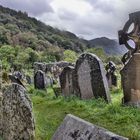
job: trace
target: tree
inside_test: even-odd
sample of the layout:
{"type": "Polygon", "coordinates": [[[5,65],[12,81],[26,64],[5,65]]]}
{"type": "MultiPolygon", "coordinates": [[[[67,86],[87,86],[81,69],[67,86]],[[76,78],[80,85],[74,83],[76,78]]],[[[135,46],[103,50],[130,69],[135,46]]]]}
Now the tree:
{"type": "Polygon", "coordinates": [[[76,61],[77,57],[77,55],[74,51],[70,50],[65,50],[64,53],[64,61],[71,62],[72,63],[76,61]]]}
{"type": "Polygon", "coordinates": [[[104,61],[107,57],[107,56],[104,51],[103,48],[89,48],[91,49],[87,49],[86,52],[92,53],[96,55],[101,59],[104,61]]]}

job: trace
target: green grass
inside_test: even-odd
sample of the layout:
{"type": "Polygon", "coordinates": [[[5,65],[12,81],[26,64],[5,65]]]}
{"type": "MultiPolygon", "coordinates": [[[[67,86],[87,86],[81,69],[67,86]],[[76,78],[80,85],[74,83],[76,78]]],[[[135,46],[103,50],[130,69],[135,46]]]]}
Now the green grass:
{"type": "Polygon", "coordinates": [[[31,87],[29,91],[31,94],[31,98],[33,102],[34,112],[36,123],[36,140],[50,140],[52,136],[57,128],[61,123],[66,115],[70,113],[88,121],[92,123],[105,128],[113,132],[123,136],[127,137],[131,140],[140,140],[140,109],[131,107],[122,106],[121,103],[122,94],[121,90],[116,89],[115,91],[112,91],[112,103],[108,104],[103,100],[101,99],[95,100],[83,101],[75,97],[73,97],[65,99],[62,97],[56,98],[54,97],[52,89],[48,89],[48,94],[44,91],[35,90],[31,87]]]}

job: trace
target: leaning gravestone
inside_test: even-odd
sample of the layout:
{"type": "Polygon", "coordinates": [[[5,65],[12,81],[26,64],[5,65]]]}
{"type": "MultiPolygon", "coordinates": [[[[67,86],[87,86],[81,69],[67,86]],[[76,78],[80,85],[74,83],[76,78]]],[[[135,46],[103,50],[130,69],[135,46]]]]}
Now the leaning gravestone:
{"type": "Polygon", "coordinates": [[[35,128],[33,115],[32,112],[32,105],[27,93],[26,89],[22,86],[17,84],[12,84],[12,85],[8,87],[8,88],[3,94],[2,103],[0,113],[2,117],[0,121],[1,126],[0,127],[0,134],[2,134],[3,139],[6,140],[34,140],[34,132],[35,128]]]}
{"type": "Polygon", "coordinates": [[[60,76],[60,83],[63,96],[67,96],[65,97],[72,95],[74,93],[73,82],[73,75],[74,67],[70,66],[66,67],[65,67],[61,73],[60,76]]]}
{"type": "Polygon", "coordinates": [[[39,70],[35,73],[34,78],[34,85],[36,89],[45,89],[46,85],[45,82],[46,84],[45,79],[45,73],[43,71],[39,70]]]}
{"type": "Polygon", "coordinates": [[[119,31],[119,43],[125,45],[129,51],[124,55],[122,61],[123,59],[124,66],[120,73],[121,73],[121,77],[123,90],[124,94],[123,101],[124,104],[129,105],[140,107],[140,33],[140,12],[134,12],[136,13],[132,13],[129,15],[129,19],[125,25],[123,29],[124,30],[119,31]],[[129,40],[133,41],[135,44],[136,45],[129,44],[129,40]],[[132,26],[130,25],[134,25],[133,29],[131,30],[130,30],[132,26]]]}
{"type": "Polygon", "coordinates": [[[105,70],[103,64],[99,58],[95,55],[90,53],[85,53],[81,55],[77,61],[76,64],[75,68],[73,81],[74,83],[75,94],[79,96],[83,99],[87,99],[96,98],[100,97],[105,99],[108,103],[110,101],[110,97],[108,84],[107,79],[105,74],[105,70]]]}
{"type": "Polygon", "coordinates": [[[72,115],[67,115],[63,122],[60,126],[55,133],[52,138],[52,140],[128,140],[127,138],[123,137],[122,137],[111,132],[105,129],[94,125],[79,118],[72,115]]]}

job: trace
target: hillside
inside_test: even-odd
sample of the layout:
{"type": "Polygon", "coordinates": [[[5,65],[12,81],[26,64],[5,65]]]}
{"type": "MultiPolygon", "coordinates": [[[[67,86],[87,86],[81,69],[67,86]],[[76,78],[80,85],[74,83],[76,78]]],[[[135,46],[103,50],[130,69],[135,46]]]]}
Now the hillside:
{"type": "Polygon", "coordinates": [[[119,54],[123,54],[127,51],[125,47],[124,46],[120,46],[118,42],[116,40],[112,40],[105,37],[101,37],[103,38],[99,38],[93,39],[88,42],[89,44],[87,45],[91,48],[92,47],[99,47],[103,48],[107,55],[108,54],[115,55],[119,54]]]}
{"type": "Polygon", "coordinates": [[[97,47],[102,47],[108,55],[109,54],[123,54],[125,50],[125,48],[119,46],[119,45],[115,40],[111,40],[107,38],[104,37],[91,40],[84,40],[79,38],[74,34],[70,32],[66,31],[62,31],[53,27],[46,25],[40,21],[32,17],[29,17],[27,13],[19,11],[17,11],[7,8],[0,6],[0,31],[1,29],[0,36],[0,46],[4,44],[7,44],[13,46],[19,45],[25,47],[25,48],[29,47],[37,51],[43,51],[47,49],[49,47],[56,47],[56,46],[62,49],[67,49],[72,50],[79,53],[83,52],[86,48],[97,47]]]}

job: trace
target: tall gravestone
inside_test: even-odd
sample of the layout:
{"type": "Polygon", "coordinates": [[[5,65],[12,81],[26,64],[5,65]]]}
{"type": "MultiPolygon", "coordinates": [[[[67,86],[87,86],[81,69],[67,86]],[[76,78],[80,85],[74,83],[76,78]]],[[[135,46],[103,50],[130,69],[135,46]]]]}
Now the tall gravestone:
{"type": "Polygon", "coordinates": [[[45,79],[45,73],[43,71],[39,70],[35,73],[34,78],[34,85],[36,89],[45,89],[46,85],[45,82],[46,84],[45,79]]]}
{"type": "Polygon", "coordinates": [[[127,48],[129,51],[123,56],[122,60],[124,64],[124,66],[121,71],[121,76],[123,91],[124,95],[123,99],[123,103],[127,105],[131,105],[140,107],[140,33],[140,12],[134,12],[136,13],[132,13],[129,15],[129,19],[126,23],[123,29],[124,30],[119,31],[119,40],[120,44],[124,44],[127,48]],[[129,44],[130,40],[134,42],[135,44],[136,45],[129,44]]]}
{"type": "Polygon", "coordinates": [[[12,85],[8,87],[8,88],[2,95],[2,101],[0,113],[2,117],[0,121],[0,133],[2,136],[4,140],[34,140],[34,135],[35,127],[33,115],[32,110],[32,105],[27,93],[26,89],[22,86],[17,84],[12,84],[12,85]]]}
{"type": "Polygon", "coordinates": [[[70,66],[66,67],[65,67],[61,73],[60,78],[60,82],[62,93],[63,95],[67,97],[68,96],[70,96],[74,94],[73,81],[73,77],[74,67],[70,66]]]}
{"type": "Polygon", "coordinates": [[[123,137],[113,133],[105,129],[94,125],[79,118],[72,115],[68,114],[65,118],[61,125],[60,126],[56,131],[51,140],[128,140],[128,138],[123,137]]]}
{"type": "Polygon", "coordinates": [[[99,98],[99,97],[103,98],[108,102],[110,101],[110,97],[108,84],[107,79],[105,74],[105,70],[103,64],[99,58],[95,55],[90,53],[83,53],[79,58],[76,63],[74,74],[74,80],[73,78],[75,93],[83,99],[99,98]]]}

